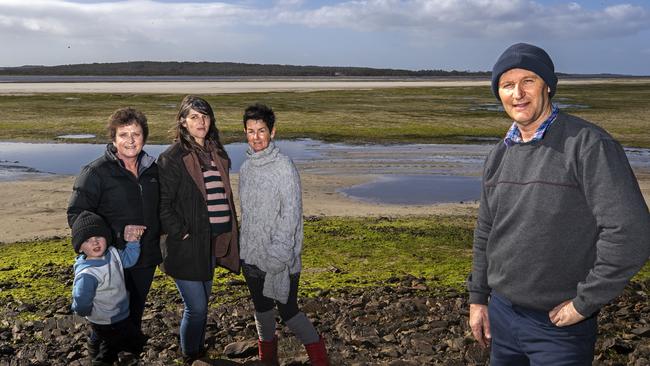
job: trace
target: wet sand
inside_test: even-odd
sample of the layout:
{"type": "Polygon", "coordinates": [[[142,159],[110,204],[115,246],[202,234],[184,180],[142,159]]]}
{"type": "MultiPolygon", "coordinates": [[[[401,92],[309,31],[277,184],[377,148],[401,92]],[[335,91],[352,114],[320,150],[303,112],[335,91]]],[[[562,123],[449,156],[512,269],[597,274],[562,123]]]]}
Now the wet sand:
{"type": "MultiPolygon", "coordinates": [[[[15,242],[69,235],[65,212],[74,180],[72,176],[55,176],[53,177],[7,182],[0,182],[0,190],[3,194],[3,198],[0,202],[0,243],[15,242]]],[[[374,175],[347,175],[315,174],[302,172],[301,176],[303,188],[304,216],[377,216],[450,215],[475,215],[478,207],[478,203],[454,203],[423,205],[398,205],[367,203],[351,199],[337,193],[337,189],[367,182],[373,179],[374,175]]],[[[636,172],[646,203],[650,206],[650,172],[636,172]]],[[[232,174],[233,189],[237,192],[238,175],[232,174]]]]}
{"type": "MultiPolygon", "coordinates": [[[[0,182],[0,189],[3,193],[3,198],[0,202],[0,243],[15,242],[70,235],[65,212],[75,178],[70,176],[55,176],[53,177],[7,182],[0,182]]],[[[361,202],[346,197],[336,192],[337,189],[363,183],[373,179],[372,175],[327,175],[302,173],[301,177],[303,186],[304,216],[392,216],[446,214],[475,214],[477,203],[425,205],[390,205],[361,202]]],[[[237,192],[238,175],[233,174],[231,178],[234,191],[237,192]]]]}

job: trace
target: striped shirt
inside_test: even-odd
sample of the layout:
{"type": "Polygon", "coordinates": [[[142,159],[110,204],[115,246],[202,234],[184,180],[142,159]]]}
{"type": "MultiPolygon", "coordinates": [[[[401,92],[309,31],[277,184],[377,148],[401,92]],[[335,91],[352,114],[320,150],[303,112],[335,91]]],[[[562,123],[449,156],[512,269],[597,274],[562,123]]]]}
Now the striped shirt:
{"type": "Polygon", "coordinates": [[[226,232],[231,230],[231,213],[223,182],[220,173],[215,164],[212,160],[210,169],[201,168],[202,170],[207,196],[207,206],[212,236],[216,236],[221,233],[226,232]]]}
{"type": "MultiPolygon", "coordinates": [[[[534,134],[532,139],[526,143],[539,141],[543,138],[545,133],[547,129],[555,120],[559,112],[559,108],[554,104],[552,106],[552,112],[550,116],[538,127],[534,134]]],[[[522,138],[521,133],[518,127],[516,122],[513,123],[506,135],[504,142],[506,146],[511,146],[515,144],[520,144],[524,142],[522,138]]]]}

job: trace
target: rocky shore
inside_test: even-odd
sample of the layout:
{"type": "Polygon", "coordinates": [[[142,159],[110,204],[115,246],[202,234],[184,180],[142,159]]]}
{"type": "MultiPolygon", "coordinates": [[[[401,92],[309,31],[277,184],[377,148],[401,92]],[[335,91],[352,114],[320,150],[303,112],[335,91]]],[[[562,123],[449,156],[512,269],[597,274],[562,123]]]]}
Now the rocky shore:
{"type": "MultiPolygon", "coordinates": [[[[301,306],[326,338],[333,365],[487,365],[488,354],[473,341],[467,324],[468,308],[465,295],[451,290],[442,292],[427,288],[424,277],[391,278],[384,286],[335,292],[322,291],[317,298],[301,299],[301,306]]],[[[85,343],[87,328],[85,320],[69,313],[69,299],[61,298],[32,305],[5,298],[0,304],[0,365],[89,365],[85,343]],[[37,314],[33,320],[20,320],[17,314],[26,312],[37,314]]],[[[600,333],[596,348],[594,365],[650,365],[650,281],[630,284],[622,295],[599,313],[600,333]]],[[[232,280],[227,291],[242,294],[226,304],[211,307],[205,340],[209,348],[209,359],[196,361],[194,365],[256,365],[256,336],[251,302],[245,297],[243,281],[232,280]]],[[[152,291],[143,322],[144,331],[150,338],[140,359],[121,353],[120,365],[179,365],[178,327],[182,305],[175,293],[168,291],[152,291]]],[[[307,365],[308,361],[303,348],[283,325],[278,324],[281,364],[286,365],[307,365]]],[[[227,294],[216,291],[213,297],[227,294]]]]}

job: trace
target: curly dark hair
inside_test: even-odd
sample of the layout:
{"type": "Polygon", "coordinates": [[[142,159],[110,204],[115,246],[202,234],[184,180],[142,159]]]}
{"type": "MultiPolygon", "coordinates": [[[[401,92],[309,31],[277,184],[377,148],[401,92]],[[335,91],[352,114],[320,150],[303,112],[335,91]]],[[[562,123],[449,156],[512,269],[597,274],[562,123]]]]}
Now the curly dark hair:
{"type": "Polygon", "coordinates": [[[124,107],[114,111],[108,120],[107,128],[111,141],[115,141],[117,128],[133,124],[139,125],[143,131],[143,140],[146,144],[149,132],[147,120],[146,116],[141,112],[131,107],[124,107]]]}

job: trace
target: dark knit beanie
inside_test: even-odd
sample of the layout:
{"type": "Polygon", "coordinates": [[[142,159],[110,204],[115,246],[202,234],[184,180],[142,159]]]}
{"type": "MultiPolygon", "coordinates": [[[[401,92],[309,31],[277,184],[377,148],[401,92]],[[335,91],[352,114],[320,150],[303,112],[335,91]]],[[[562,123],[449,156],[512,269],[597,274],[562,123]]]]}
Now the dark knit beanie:
{"type": "Polygon", "coordinates": [[[75,252],[79,253],[81,245],[88,239],[94,236],[100,236],[105,238],[108,246],[111,243],[112,237],[111,231],[103,219],[98,215],[89,211],[83,211],[76,219],[72,226],[72,242],[75,252]]]}
{"type": "Polygon", "coordinates": [[[536,46],[524,43],[518,43],[511,46],[503,52],[495,64],[492,71],[492,90],[497,100],[500,100],[498,89],[499,80],[502,74],[511,69],[519,68],[532,71],[543,79],[550,89],[550,97],[554,96],[558,80],[554,70],[554,65],[548,54],[542,49],[536,46]]]}

